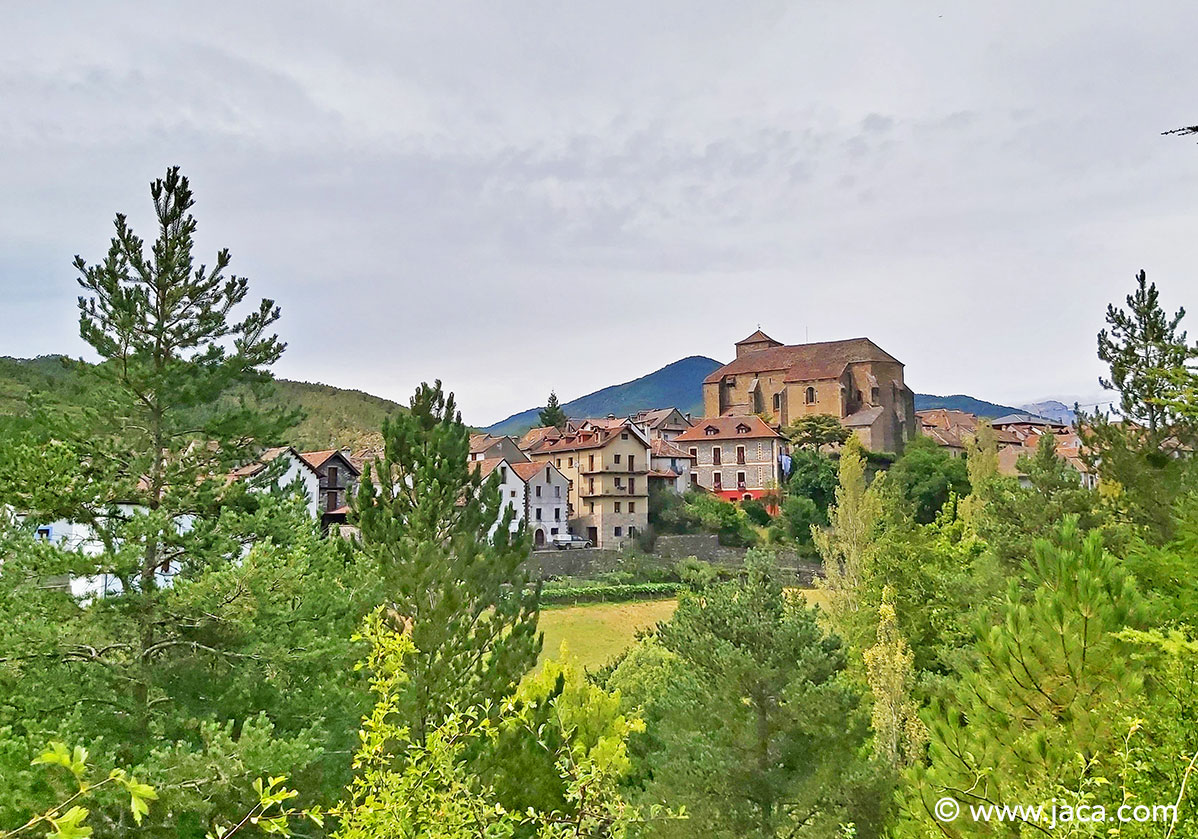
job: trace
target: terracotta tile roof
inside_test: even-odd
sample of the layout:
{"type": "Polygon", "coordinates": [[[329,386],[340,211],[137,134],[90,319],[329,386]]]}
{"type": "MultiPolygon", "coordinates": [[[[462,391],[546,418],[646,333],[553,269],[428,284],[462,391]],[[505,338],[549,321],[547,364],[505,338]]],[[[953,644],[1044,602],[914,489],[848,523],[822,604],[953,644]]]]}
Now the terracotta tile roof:
{"type": "Polygon", "coordinates": [[[671,407],[671,408],[640,411],[632,417],[634,421],[648,425],[651,428],[655,428],[665,422],[678,409],[671,407]]]}
{"type": "Polygon", "coordinates": [[[315,468],[298,452],[294,448],[287,446],[275,447],[264,450],[256,461],[246,464],[231,471],[228,476],[232,479],[239,479],[254,476],[265,470],[268,464],[285,453],[289,453],[300,463],[307,467],[311,472],[316,473],[315,468]]]}
{"type": "Polygon", "coordinates": [[[720,382],[728,375],[747,375],[770,371],[786,371],[785,382],[796,382],[838,378],[849,363],[871,361],[900,363],[866,337],[846,340],[774,347],[747,354],[718,369],[705,378],[704,383],[720,382]]]}
{"type": "Polygon", "coordinates": [[[742,340],[735,343],[735,345],[740,345],[754,343],[768,342],[776,344],[780,344],[780,343],[771,338],[758,328],[753,334],[742,340]]]}
{"type": "Polygon", "coordinates": [[[542,462],[525,461],[510,464],[513,471],[526,483],[548,468],[556,470],[552,465],[542,462]]]}
{"type": "Polygon", "coordinates": [[[536,446],[548,437],[561,436],[561,430],[551,426],[549,427],[539,427],[533,428],[526,432],[518,442],[518,447],[522,450],[526,451],[536,446]]]}
{"type": "Polygon", "coordinates": [[[341,455],[343,460],[359,475],[361,471],[360,465],[354,463],[352,459],[339,449],[332,449],[315,452],[300,452],[299,457],[303,459],[308,465],[317,470],[323,465],[332,457],[336,455],[341,455]]]}
{"type": "Polygon", "coordinates": [[[660,479],[675,480],[679,477],[678,473],[668,469],[666,470],[652,470],[648,472],[647,477],[653,479],[660,479]]]}
{"type": "Polygon", "coordinates": [[[470,452],[471,454],[482,452],[487,449],[501,438],[494,437],[486,433],[471,434],[469,440],[470,452]]]}
{"type": "Polygon", "coordinates": [[[746,416],[726,416],[705,418],[697,421],[694,426],[676,437],[674,442],[687,441],[698,441],[716,439],[734,439],[779,438],[779,434],[772,429],[759,417],[755,415],[746,416]],[[708,427],[714,429],[715,433],[707,434],[708,427]],[[742,432],[737,429],[743,426],[746,430],[742,432]]]}
{"type": "Polygon", "coordinates": [[[505,458],[500,457],[490,458],[469,462],[470,467],[479,471],[483,479],[487,478],[496,467],[505,462],[505,458]]]}
{"type": "Polygon", "coordinates": [[[531,449],[532,454],[543,454],[561,451],[573,451],[598,448],[605,446],[620,429],[597,428],[596,429],[584,430],[554,438],[548,437],[542,440],[531,449]]]}
{"type": "Polygon", "coordinates": [[[653,439],[650,445],[652,457],[689,458],[692,456],[688,452],[670,442],[663,439],[653,439]]]}

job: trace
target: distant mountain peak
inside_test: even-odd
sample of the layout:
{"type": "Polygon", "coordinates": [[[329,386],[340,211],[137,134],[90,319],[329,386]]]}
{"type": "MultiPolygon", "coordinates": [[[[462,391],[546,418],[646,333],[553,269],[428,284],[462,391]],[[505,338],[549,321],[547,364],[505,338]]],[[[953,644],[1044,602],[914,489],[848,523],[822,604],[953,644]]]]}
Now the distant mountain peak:
{"type": "MultiPolygon", "coordinates": [[[[684,413],[702,415],[702,381],[713,371],[722,366],[722,362],[703,356],[695,355],[680,359],[634,380],[606,387],[563,404],[566,414],[573,418],[587,417],[626,416],[642,410],[675,407],[684,413]]],[[[518,435],[539,424],[539,407],[522,411],[483,429],[489,433],[518,435]]]]}

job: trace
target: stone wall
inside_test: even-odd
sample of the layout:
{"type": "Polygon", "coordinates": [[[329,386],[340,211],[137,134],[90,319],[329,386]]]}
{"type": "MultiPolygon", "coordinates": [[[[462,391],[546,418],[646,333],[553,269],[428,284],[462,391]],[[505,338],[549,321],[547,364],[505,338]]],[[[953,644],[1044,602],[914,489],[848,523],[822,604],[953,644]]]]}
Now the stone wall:
{"type": "MultiPolygon", "coordinates": [[[[600,549],[560,550],[538,551],[532,554],[530,565],[534,576],[542,579],[554,577],[589,577],[620,569],[628,563],[629,555],[617,550],[600,549]]],[[[715,535],[696,534],[692,535],[663,535],[658,537],[650,559],[668,567],[685,558],[695,557],[705,562],[731,568],[741,567],[747,549],[721,545],[715,535]]],[[[818,571],[818,563],[808,558],[799,556],[793,551],[778,551],[777,556],[779,565],[796,573],[799,585],[808,586],[818,571]]]]}

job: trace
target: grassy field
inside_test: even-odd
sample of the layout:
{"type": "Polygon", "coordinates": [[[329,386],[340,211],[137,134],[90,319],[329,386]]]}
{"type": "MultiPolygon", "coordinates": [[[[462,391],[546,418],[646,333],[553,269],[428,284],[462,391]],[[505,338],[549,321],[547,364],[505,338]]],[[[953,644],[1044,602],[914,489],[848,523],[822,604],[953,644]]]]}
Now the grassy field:
{"type": "MultiPolygon", "coordinates": [[[[540,625],[545,637],[542,659],[557,655],[563,641],[585,667],[594,668],[604,665],[634,642],[636,633],[671,617],[678,603],[675,599],[613,603],[598,603],[546,608],[541,614],[540,625]]],[[[818,604],[824,595],[815,589],[802,591],[809,603],[818,604]]]]}

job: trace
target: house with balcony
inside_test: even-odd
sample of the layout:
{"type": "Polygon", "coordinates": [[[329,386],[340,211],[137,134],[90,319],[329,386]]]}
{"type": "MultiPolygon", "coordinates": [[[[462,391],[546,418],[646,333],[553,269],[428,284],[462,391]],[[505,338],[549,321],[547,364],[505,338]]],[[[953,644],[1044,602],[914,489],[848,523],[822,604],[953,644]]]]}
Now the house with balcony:
{"type": "Polygon", "coordinates": [[[577,429],[569,428],[555,436],[544,436],[526,451],[534,462],[551,464],[569,480],[570,532],[589,540],[598,547],[617,547],[634,538],[648,526],[648,477],[651,467],[650,442],[645,430],[625,418],[617,422],[597,424],[577,429]]]}
{"type": "Polygon", "coordinates": [[[336,529],[347,522],[350,496],[356,491],[361,471],[351,460],[347,449],[333,449],[320,451],[301,452],[300,457],[319,477],[319,485],[316,500],[319,515],[324,532],[336,529]]]}
{"type": "Polygon", "coordinates": [[[692,486],[705,489],[730,501],[756,499],[777,488],[779,483],[779,462],[785,440],[757,415],[711,417],[701,419],[690,429],[677,437],[672,444],[687,451],[694,459],[690,478],[692,486]]]}
{"type": "Polygon", "coordinates": [[[666,439],[654,438],[651,441],[651,470],[649,474],[650,488],[659,488],[680,494],[691,486],[692,474],[692,466],[695,459],[688,450],[666,439]]]}

